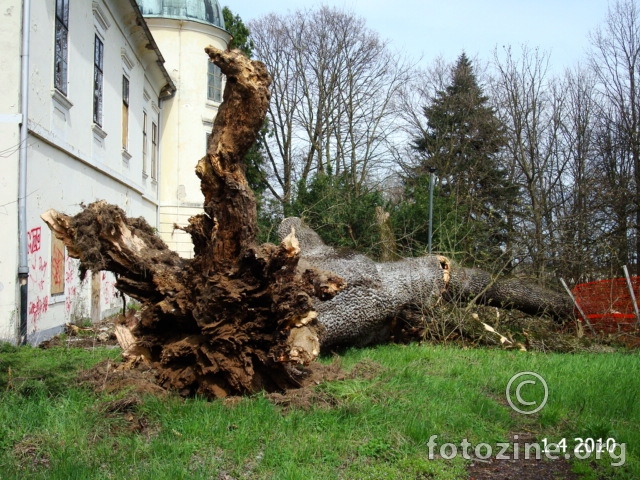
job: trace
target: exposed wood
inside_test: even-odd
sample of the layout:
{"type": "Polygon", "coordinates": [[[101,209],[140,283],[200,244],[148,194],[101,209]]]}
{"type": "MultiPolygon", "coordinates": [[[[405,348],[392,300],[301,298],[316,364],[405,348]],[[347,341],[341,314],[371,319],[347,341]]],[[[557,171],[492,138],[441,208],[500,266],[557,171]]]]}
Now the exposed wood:
{"type": "Polygon", "coordinates": [[[98,323],[101,319],[101,289],[100,272],[98,271],[94,271],[91,277],[91,306],[90,310],[91,316],[91,323],[98,323]]]}

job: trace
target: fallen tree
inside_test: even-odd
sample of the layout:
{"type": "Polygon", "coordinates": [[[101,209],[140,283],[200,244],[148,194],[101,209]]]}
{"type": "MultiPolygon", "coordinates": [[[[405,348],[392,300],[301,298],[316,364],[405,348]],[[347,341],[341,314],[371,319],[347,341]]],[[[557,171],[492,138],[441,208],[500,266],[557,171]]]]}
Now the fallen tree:
{"type": "Polygon", "coordinates": [[[56,236],[64,241],[70,256],[80,259],[81,272],[109,270],[117,275],[116,288],[143,303],[140,321],[119,330],[129,347],[124,353],[130,360],[150,363],[157,370],[160,384],[188,395],[197,393],[213,397],[295,386],[300,372],[291,366],[311,363],[319,353],[321,328],[310,298],[320,290],[325,298],[336,294],[345,284],[339,277],[316,269],[298,270],[299,250],[295,236],[291,235],[279,245],[256,245],[256,203],[245,177],[242,161],[261,127],[268,106],[270,77],[262,63],[248,60],[239,50],[224,52],[209,46],[205,51],[227,77],[223,102],[216,117],[206,155],[198,163],[196,169],[204,196],[203,213],[190,218],[185,229],[193,238],[195,257],[186,261],[168,249],[143,219],[129,219],[119,207],[96,201],[74,217],[50,210],[41,216],[56,236]]]}
{"type": "Polygon", "coordinates": [[[561,321],[573,315],[573,305],[567,296],[540,286],[528,279],[510,278],[501,278],[482,270],[458,266],[444,256],[432,255],[387,262],[375,262],[363,255],[348,251],[335,249],[324,244],[318,234],[296,217],[284,219],[279,228],[279,238],[284,239],[293,229],[298,237],[301,250],[301,265],[309,265],[334,272],[346,281],[346,288],[329,301],[316,302],[319,319],[327,331],[321,341],[324,348],[335,345],[363,345],[384,341],[389,337],[391,328],[396,320],[411,322],[406,316],[412,316],[411,312],[427,310],[441,299],[462,305],[481,304],[510,309],[516,309],[531,315],[547,315],[561,321]]]}
{"type": "MultiPolygon", "coordinates": [[[[312,363],[322,348],[338,345],[361,345],[386,339],[389,321],[410,305],[431,305],[452,291],[499,301],[513,301],[511,289],[504,290],[473,270],[452,270],[451,262],[443,256],[428,256],[379,264],[360,254],[340,252],[324,244],[318,235],[296,218],[285,219],[280,228],[281,245],[256,245],[256,202],[244,175],[243,159],[260,129],[268,106],[270,78],[263,64],[245,58],[239,51],[221,51],[209,46],[205,51],[227,77],[223,102],[216,117],[207,153],[196,166],[205,200],[202,214],[192,217],[183,229],[193,237],[195,258],[186,261],[170,250],[143,219],[129,219],[120,208],[100,201],[90,204],[74,217],[51,210],[41,215],[56,236],[64,242],[71,257],[80,259],[80,272],[110,270],[117,275],[116,288],[143,303],[140,318],[120,327],[119,332],[127,363],[146,362],[157,370],[159,384],[185,395],[200,394],[213,397],[295,387],[304,373],[298,366],[312,363]]],[[[525,292],[516,298],[524,302],[525,292]]]]}

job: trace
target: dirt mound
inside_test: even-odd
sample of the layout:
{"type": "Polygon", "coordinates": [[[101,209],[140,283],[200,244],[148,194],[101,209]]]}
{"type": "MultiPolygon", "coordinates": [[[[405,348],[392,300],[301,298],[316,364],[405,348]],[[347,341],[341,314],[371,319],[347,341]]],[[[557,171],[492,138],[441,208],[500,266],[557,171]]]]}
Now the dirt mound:
{"type": "MultiPolygon", "coordinates": [[[[316,388],[326,382],[360,378],[365,379],[373,378],[385,370],[381,365],[368,359],[360,361],[348,372],[343,369],[341,359],[337,356],[329,365],[317,362],[295,372],[300,381],[299,387],[280,391],[267,393],[266,397],[285,412],[293,408],[309,409],[313,407],[330,408],[337,406],[337,400],[332,396],[316,388]]],[[[106,412],[126,412],[139,403],[143,395],[165,396],[170,392],[158,385],[157,371],[142,363],[133,367],[111,360],[106,360],[80,373],[77,380],[80,384],[90,386],[94,391],[112,393],[122,395],[121,399],[110,402],[104,406],[106,412]]],[[[241,397],[226,397],[225,404],[233,405],[241,397]]]]}
{"type": "Polygon", "coordinates": [[[98,392],[105,392],[109,393],[124,392],[131,394],[145,395],[148,394],[159,396],[165,395],[168,392],[157,384],[157,373],[150,367],[142,364],[132,367],[122,368],[124,364],[111,360],[105,360],[91,368],[80,373],[78,377],[78,383],[89,386],[98,392]]]}

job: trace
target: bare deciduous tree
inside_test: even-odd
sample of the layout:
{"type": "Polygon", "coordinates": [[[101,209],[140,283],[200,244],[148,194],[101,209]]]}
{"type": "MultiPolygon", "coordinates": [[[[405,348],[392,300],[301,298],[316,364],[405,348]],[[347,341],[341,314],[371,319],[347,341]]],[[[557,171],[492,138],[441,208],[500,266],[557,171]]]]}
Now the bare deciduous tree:
{"type": "Polygon", "coordinates": [[[503,58],[496,50],[494,57],[497,72],[493,96],[497,103],[499,115],[506,127],[507,141],[507,161],[513,181],[521,187],[521,199],[510,220],[517,224],[517,229],[523,237],[518,242],[525,251],[525,256],[515,261],[530,263],[532,273],[541,280],[545,275],[549,259],[553,254],[555,240],[552,234],[554,205],[551,193],[559,187],[566,162],[558,154],[564,96],[553,80],[548,78],[549,55],[538,50],[532,50],[525,46],[518,58],[509,47],[505,49],[503,58]]]}
{"type": "MultiPolygon", "coordinates": [[[[620,0],[610,6],[603,26],[597,29],[590,37],[592,48],[589,58],[591,67],[598,81],[598,86],[602,96],[602,125],[603,139],[609,139],[603,146],[603,165],[607,170],[606,175],[614,175],[614,182],[619,190],[626,190],[622,203],[612,207],[618,217],[618,224],[612,228],[625,238],[619,242],[629,244],[619,246],[628,251],[631,244],[636,244],[632,250],[636,265],[640,256],[640,243],[638,232],[640,225],[640,8],[634,0],[620,0]],[[632,182],[625,182],[624,174],[632,182]],[[611,156],[615,149],[617,154],[611,156]],[[618,184],[623,181],[626,185],[618,184]]],[[[625,263],[632,258],[621,258],[625,263]]]]}
{"type": "Polygon", "coordinates": [[[561,147],[557,153],[565,159],[566,167],[557,191],[554,193],[556,210],[554,217],[556,223],[555,234],[558,238],[558,259],[555,265],[561,276],[576,281],[589,281],[598,268],[600,259],[594,248],[599,242],[603,225],[603,217],[598,212],[602,204],[599,192],[596,156],[598,107],[595,92],[595,79],[591,72],[583,68],[577,68],[566,72],[562,87],[566,99],[561,136],[561,147]]]}
{"type": "Polygon", "coordinates": [[[272,99],[268,115],[271,136],[264,141],[270,163],[271,193],[284,205],[289,204],[296,181],[304,184],[313,172],[347,175],[356,194],[377,167],[391,156],[387,139],[393,133],[395,112],[392,100],[408,76],[408,65],[394,57],[375,32],[368,30],[362,18],[326,6],[313,10],[300,11],[284,16],[272,14],[250,23],[256,56],[265,63],[273,76],[272,99]]]}

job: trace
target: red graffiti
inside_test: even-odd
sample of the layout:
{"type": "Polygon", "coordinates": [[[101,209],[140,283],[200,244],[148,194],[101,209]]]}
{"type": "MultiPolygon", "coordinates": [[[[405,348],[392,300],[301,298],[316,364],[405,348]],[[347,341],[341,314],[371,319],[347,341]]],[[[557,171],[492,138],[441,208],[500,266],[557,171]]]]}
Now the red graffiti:
{"type": "Polygon", "coordinates": [[[65,280],[66,284],[72,284],[76,275],[76,271],[74,267],[74,263],[72,259],[69,257],[67,257],[65,267],[65,280]]]}
{"type": "Polygon", "coordinates": [[[68,287],[66,294],[65,303],[65,309],[67,314],[70,314],[72,309],[73,303],[74,300],[77,295],[77,287],[73,286],[74,287],[68,287]]]}
{"type": "Polygon", "coordinates": [[[43,298],[38,297],[36,300],[29,303],[28,313],[32,318],[34,325],[35,330],[35,323],[43,313],[47,312],[48,308],[49,300],[48,295],[43,298]]]}
{"type": "Polygon", "coordinates": [[[40,256],[34,256],[30,265],[30,271],[29,275],[31,282],[37,286],[41,292],[44,290],[46,273],[48,268],[48,263],[40,256]]]}
{"type": "Polygon", "coordinates": [[[112,279],[112,276],[107,276],[106,272],[102,272],[101,281],[101,294],[102,300],[104,305],[110,305],[113,301],[115,299],[119,297],[119,292],[115,287],[115,283],[112,279]]]}
{"type": "Polygon", "coordinates": [[[28,253],[31,254],[36,252],[40,250],[41,246],[41,227],[36,227],[27,232],[28,245],[27,243],[28,253]]]}

